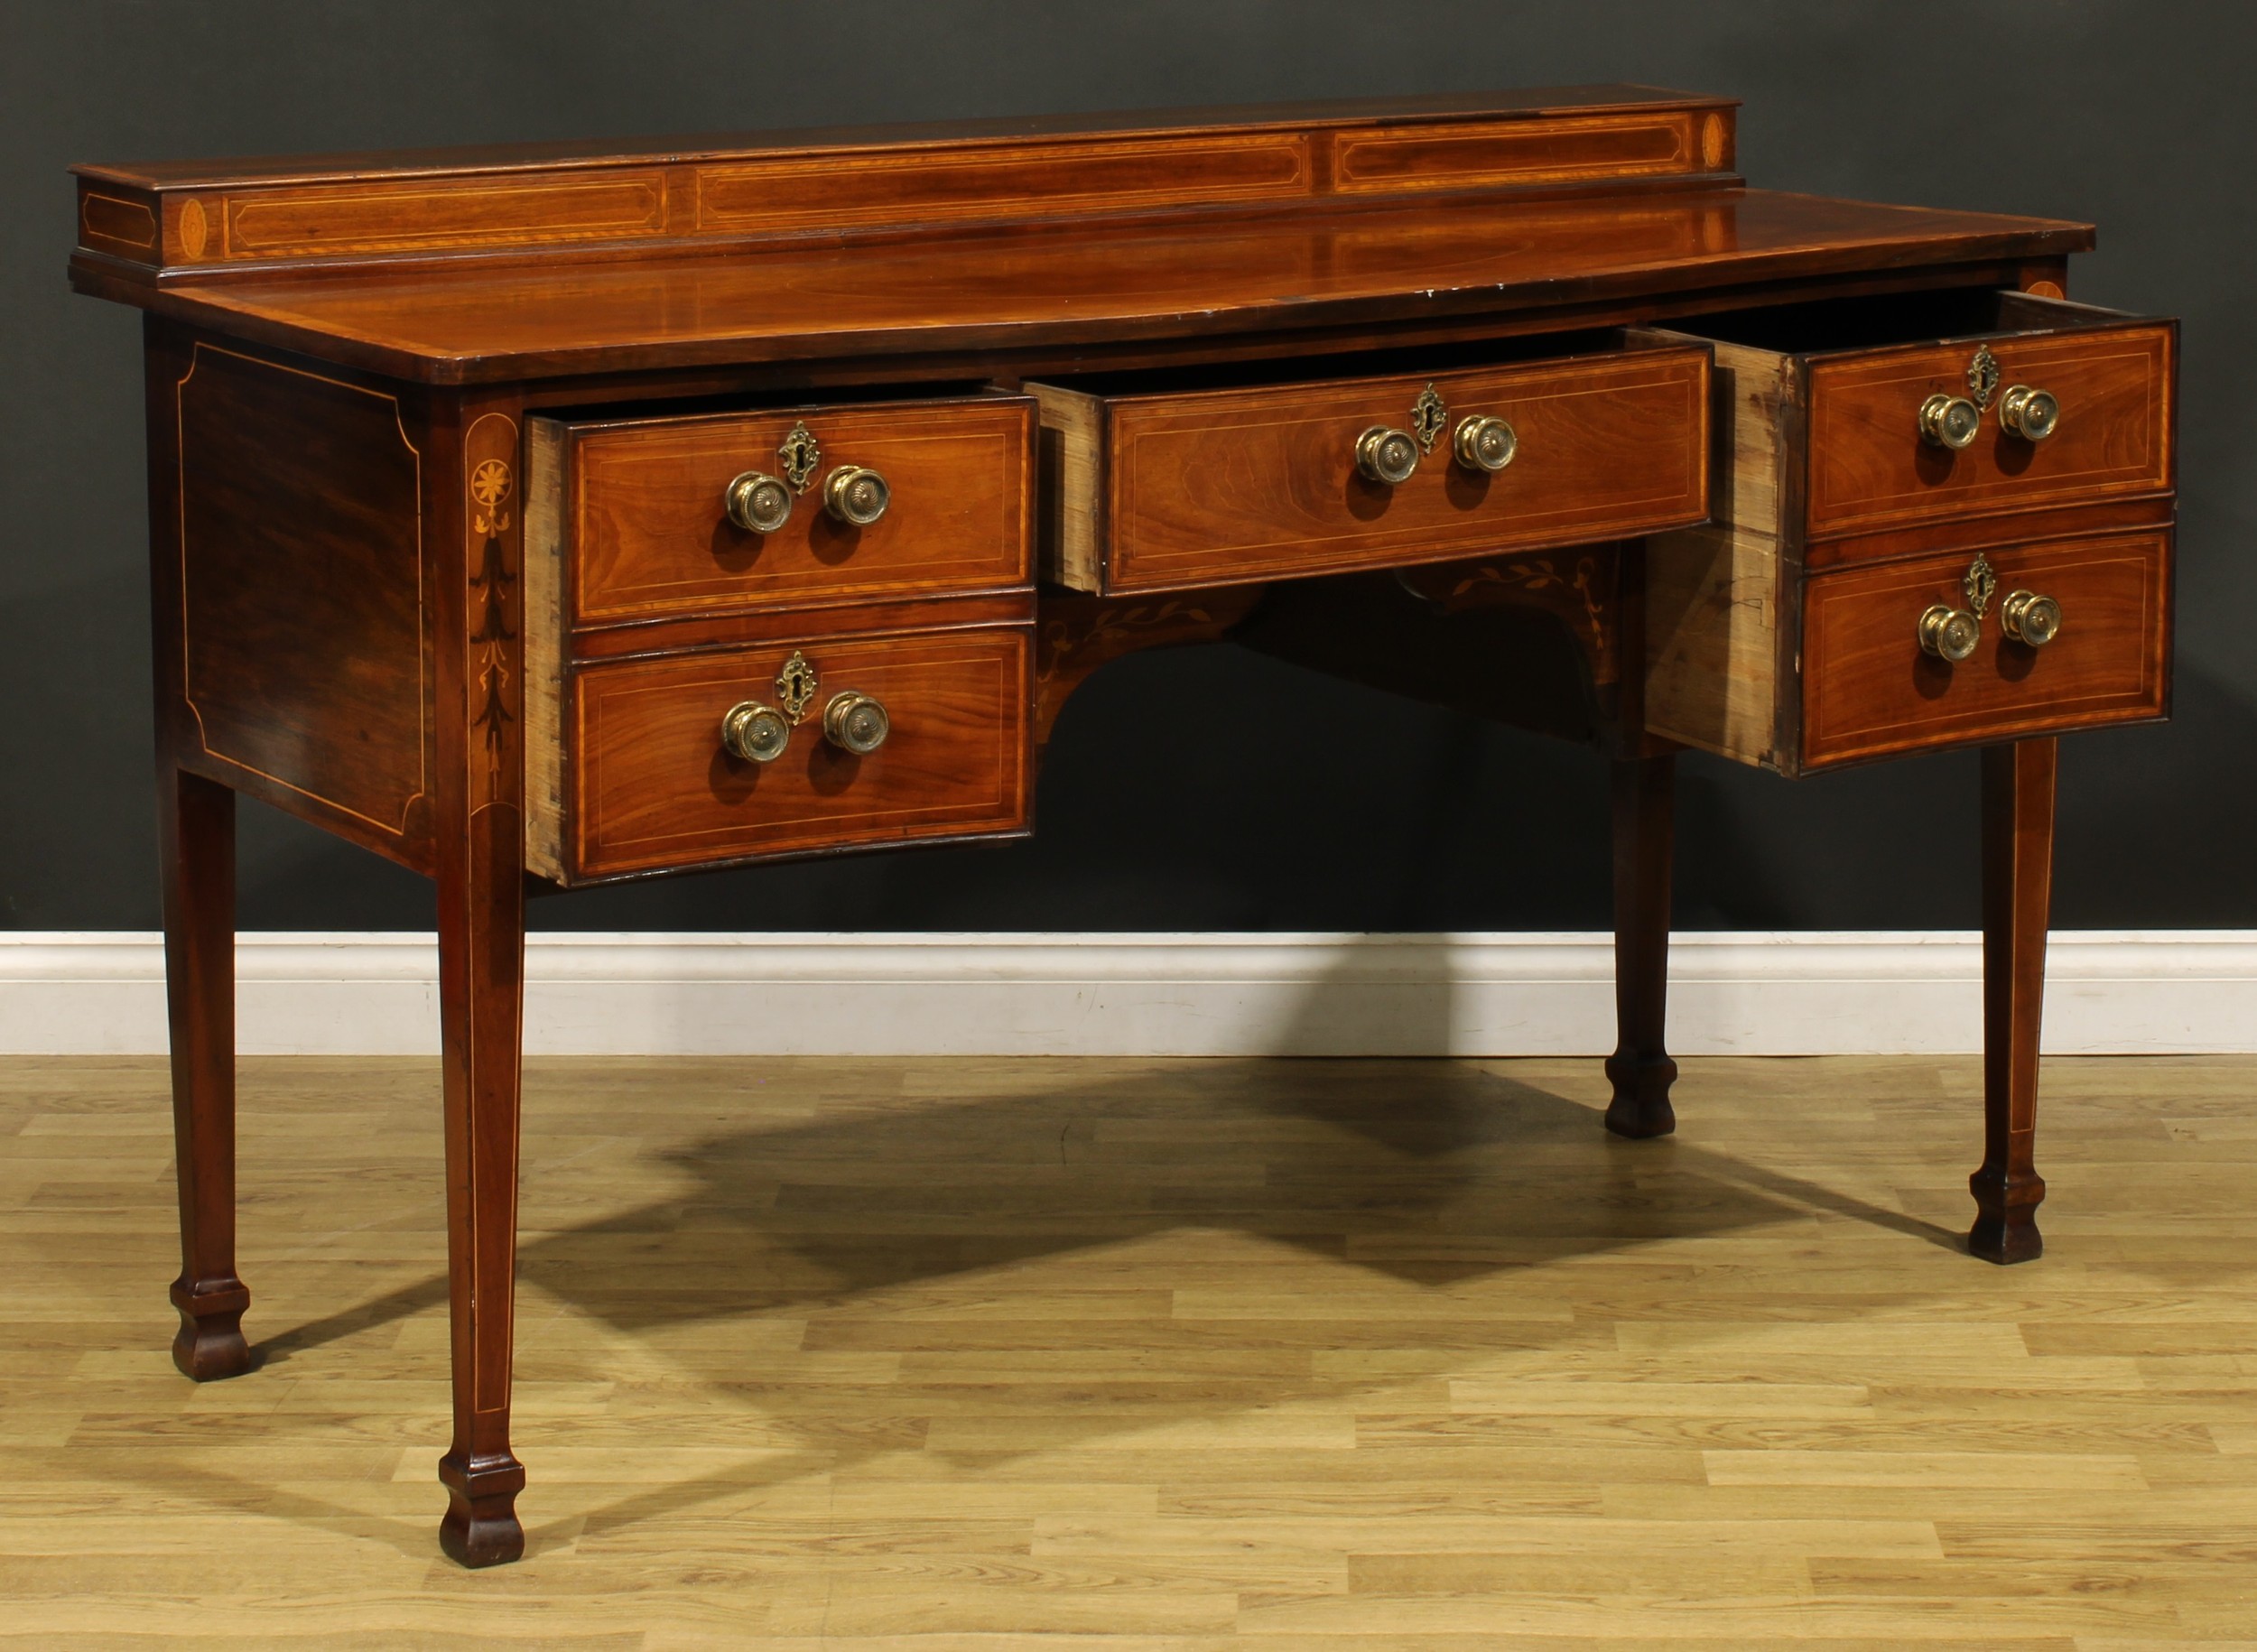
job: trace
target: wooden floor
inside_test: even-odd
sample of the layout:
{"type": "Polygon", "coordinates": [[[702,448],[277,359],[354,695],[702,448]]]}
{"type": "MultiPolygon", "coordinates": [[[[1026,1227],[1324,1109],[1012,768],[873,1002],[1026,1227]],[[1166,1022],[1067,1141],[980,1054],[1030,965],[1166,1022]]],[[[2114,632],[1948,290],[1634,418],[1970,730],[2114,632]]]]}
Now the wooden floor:
{"type": "Polygon", "coordinates": [[[1593,1648],[2257,1648],[2257,1061],[2051,1062],[2039,1143],[2048,1257],[2004,1271],[1960,1253],[1979,1125],[1974,1061],[1687,1062],[1676,1140],[1630,1145],[1602,1135],[1596,1062],[551,1062],[529,1073],[516,1401],[528,1558],[470,1575],[436,1555],[447,1402],[437,1072],[431,1063],[264,1060],[245,1064],[243,1255],[262,1369],[199,1389],[172,1370],[170,1128],[159,1063],[12,1060],[0,1067],[0,1266],[10,1305],[0,1360],[0,1642],[43,1646],[918,1648],[924,1652],[1593,1648]]]}

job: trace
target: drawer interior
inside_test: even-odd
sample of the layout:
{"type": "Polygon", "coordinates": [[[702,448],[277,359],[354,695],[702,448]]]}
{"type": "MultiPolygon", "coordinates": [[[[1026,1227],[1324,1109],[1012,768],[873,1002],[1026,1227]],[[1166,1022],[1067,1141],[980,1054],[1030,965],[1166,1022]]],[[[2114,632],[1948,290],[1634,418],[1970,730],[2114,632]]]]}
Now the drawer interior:
{"type": "Polygon", "coordinates": [[[1622,328],[1610,328],[1380,349],[1322,353],[1285,358],[1218,362],[1159,367],[1101,369],[1077,373],[1042,373],[1041,383],[1089,396],[1108,399],[1275,386],[1285,387],[1333,381],[1445,373],[1467,368],[1597,354],[1630,348],[1632,341],[1622,328]]]}
{"type": "Polygon", "coordinates": [[[1805,356],[2046,333],[2115,323],[2132,319],[2121,312],[2062,300],[1990,288],[1947,288],[1838,299],[1704,315],[1678,320],[1643,336],[1682,336],[1780,355],[1805,356]]]}
{"type": "Polygon", "coordinates": [[[958,379],[811,386],[805,384],[778,384],[750,389],[671,398],[610,399],[593,404],[573,404],[540,407],[538,416],[567,423],[615,423],[809,407],[841,408],[899,403],[966,399],[998,394],[993,385],[980,380],[958,379]]]}

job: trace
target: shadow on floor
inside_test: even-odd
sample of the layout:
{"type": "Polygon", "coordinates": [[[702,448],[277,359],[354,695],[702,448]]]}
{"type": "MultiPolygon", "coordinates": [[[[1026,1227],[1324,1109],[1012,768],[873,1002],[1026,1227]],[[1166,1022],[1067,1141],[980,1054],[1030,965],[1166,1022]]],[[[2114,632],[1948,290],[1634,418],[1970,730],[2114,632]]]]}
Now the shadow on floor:
{"type": "MultiPolygon", "coordinates": [[[[1228,1230],[1368,1272],[1402,1335],[1389,1340],[1444,1372],[1472,1350],[1542,1348],[1576,1337],[1574,1325],[1463,1314],[1449,1293],[1512,1271],[1666,1239],[1705,1238],[1826,1214],[1958,1248],[1961,1237],[1929,1222],[1675,1139],[1629,1143],[1605,1134],[1596,1108],[1464,1062],[1273,1060],[1162,1062],[1127,1076],[1008,1094],[845,1096],[811,1122],[716,1133],[664,1155],[681,1181],[674,1195],[528,1240],[520,1251],[520,1287],[551,1295],[627,1332],[780,1316],[807,1320],[805,1350],[904,1347],[887,1292],[964,1279],[973,1291],[1095,1289],[1068,1258],[1188,1230],[1228,1230]],[[997,1276],[1057,1260],[1054,1277],[997,1276]],[[1431,1316],[1399,1292],[1433,1292],[1431,1316]]],[[[588,1517],[598,1532],[745,1495],[923,1442],[911,1436],[859,1437],[798,1403],[806,1389],[767,1378],[735,1380],[707,1367],[699,1378],[763,1417],[764,1438],[803,1438],[806,1446],[631,1495],[588,1517]]],[[[1066,1307],[1056,1317],[995,1323],[961,1316],[946,1340],[955,1350],[1135,1344],[1148,1352],[1154,1383],[1076,1382],[1073,1436],[1092,1440],[1147,1425],[1169,1379],[1169,1350],[1230,1347],[1245,1328],[1215,1319],[1077,1325],[1066,1307]]],[[[263,1339],[264,1360],[283,1361],[340,1337],[443,1304],[446,1281],[440,1276],[263,1339]]],[[[1199,1381],[1199,1404],[1219,1414],[1341,1394],[1342,1383],[1293,1372],[1287,1368],[1241,1382],[1199,1381]]],[[[586,1115],[591,1086],[631,1109],[648,1069],[627,1061],[572,1075],[572,1111],[586,1115]]],[[[676,1077],[719,1092],[773,1063],[696,1063],[676,1077]]],[[[1310,1347],[1344,1311],[1330,1301],[1309,1305],[1310,1347]]],[[[1138,1260],[1140,1288],[1167,1288],[1165,1260],[1138,1260]]],[[[538,1118],[550,1083],[536,1067],[528,1082],[527,1113],[538,1118]]],[[[902,1388],[905,1416],[933,1382],[902,1388]]],[[[1062,1443],[1054,1419],[1028,1451],[1062,1443]]],[[[1327,1296],[1357,1287],[1327,1271],[1327,1296]]],[[[1388,1381],[1420,1374],[1398,1361],[1388,1381]]]]}

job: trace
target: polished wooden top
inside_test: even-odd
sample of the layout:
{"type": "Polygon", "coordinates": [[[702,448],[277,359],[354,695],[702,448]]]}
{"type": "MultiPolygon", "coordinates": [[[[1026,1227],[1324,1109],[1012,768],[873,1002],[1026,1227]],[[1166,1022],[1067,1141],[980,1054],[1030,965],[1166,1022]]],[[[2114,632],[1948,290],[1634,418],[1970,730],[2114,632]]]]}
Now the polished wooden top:
{"type": "Polygon", "coordinates": [[[1407,336],[1461,319],[1553,329],[1759,300],[1789,283],[1856,277],[1995,280],[1997,265],[2089,248],[2088,225],[1747,190],[1734,172],[1732,103],[1626,87],[1469,99],[1427,99],[776,135],[599,154],[578,144],[288,162],[80,169],[79,289],[246,338],[405,379],[452,384],[883,356],[966,358],[1242,336],[1336,339],[1370,327],[1407,336]]]}
{"type": "Polygon", "coordinates": [[[897,245],[771,248],[743,255],[428,268],[353,276],[249,278],[197,287],[146,288],[80,273],[81,288],[264,342],[407,379],[472,384],[581,373],[903,353],[1043,348],[1286,329],[1352,326],[1632,300],[1884,268],[2055,255],[2089,247],[2090,227],[2060,221],[1920,209],[1745,190],[1552,202],[1477,210],[1411,207],[1317,219],[1053,228],[897,245]]]}

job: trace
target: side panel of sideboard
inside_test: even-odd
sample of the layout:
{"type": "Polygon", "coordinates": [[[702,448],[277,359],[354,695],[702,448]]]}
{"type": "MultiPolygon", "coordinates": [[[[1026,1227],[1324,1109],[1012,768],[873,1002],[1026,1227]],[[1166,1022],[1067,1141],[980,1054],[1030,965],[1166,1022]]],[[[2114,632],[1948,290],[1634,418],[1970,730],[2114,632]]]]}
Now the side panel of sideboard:
{"type": "Polygon", "coordinates": [[[393,387],[152,323],[148,343],[153,587],[162,738],[180,763],[417,869],[429,870],[434,687],[425,591],[423,411],[393,387]]]}

